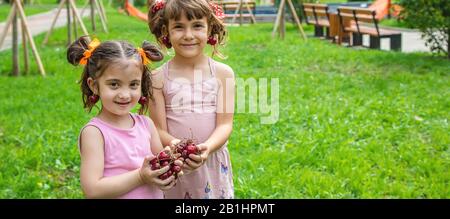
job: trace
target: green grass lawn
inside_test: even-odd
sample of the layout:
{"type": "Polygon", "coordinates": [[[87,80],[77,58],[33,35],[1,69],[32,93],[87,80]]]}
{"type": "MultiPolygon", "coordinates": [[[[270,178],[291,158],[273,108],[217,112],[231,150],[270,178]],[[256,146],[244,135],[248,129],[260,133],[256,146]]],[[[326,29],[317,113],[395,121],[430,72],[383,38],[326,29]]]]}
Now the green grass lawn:
{"type": "Polygon", "coordinates": [[[404,22],[395,18],[391,18],[393,19],[384,19],[380,21],[382,22],[378,23],[382,26],[394,27],[407,28],[412,28],[410,27],[404,22]]]}
{"type": "MultiPolygon", "coordinates": [[[[240,113],[235,115],[234,128],[229,145],[232,160],[236,198],[450,198],[450,162],[449,135],[450,83],[449,76],[450,62],[444,58],[422,53],[405,54],[393,52],[369,50],[356,50],[335,45],[323,40],[311,38],[306,42],[300,39],[296,29],[289,23],[285,41],[271,38],[272,24],[260,24],[246,27],[231,27],[229,45],[222,51],[230,57],[223,61],[231,66],[239,78],[279,78],[280,88],[280,112],[279,121],[272,125],[260,125],[261,113],[240,113]]],[[[81,96],[77,82],[82,70],[66,63],[65,29],[58,29],[52,36],[48,46],[39,48],[48,76],[40,77],[33,61],[31,76],[14,78],[7,76],[11,70],[11,52],[0,52],[0,182],[0,198],[83,198],[79,181],[79,169],[80,159],[76,144],[79,130],[95,113],[88,114],[82,110],[81,96]]],[[[110,34],[97,33],[100,39],[128,39],[137,46],[145,39],[152,39],[145,23],[110,10],[108,14],[110,34]]],[[[43,39],[41,35],[35,38],[39,46],[43,39]]],[[[312,34],[311,28],[307,28],[308,34],[312,34]]]]}
{"type": "MultiPolygon", "coordinates": [[[[26,16],[29,16],[57,9],[58,5],[59,4],[57,0],[37,0],[32,4],[25,4],[24,8],[26,16]]],[[[0,22],[5,22],[9,14],[11,9],[11,5],[10,4],[2,3],[4,4],[0,4],[0,22]]],[[[76,6],[81,9],[85,5],[85,1],[75,1],[76,6]]],[[[109,4],[105,0],[104,5],[106,6],[109,4]]]]}

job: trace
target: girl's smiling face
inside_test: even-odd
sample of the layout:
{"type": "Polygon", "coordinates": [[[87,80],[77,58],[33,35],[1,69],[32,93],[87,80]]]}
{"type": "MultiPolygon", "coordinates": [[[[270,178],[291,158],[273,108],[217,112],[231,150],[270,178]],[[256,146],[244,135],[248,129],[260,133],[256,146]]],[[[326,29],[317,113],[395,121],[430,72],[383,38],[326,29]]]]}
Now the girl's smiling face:
{"type": "Polygon", "coordinates": [[[170,41],[177,55],[182,56],[186,58],[190,58],[195,57],[203,53],[203,50],[207,42],[208,36],[208,25],[206,16],[201,19],[194,18],[190,21],[183,12],[179,20],[171,19],[169,21],[168,29],[169,33],[170,41]]]}
{"type": "Polygon", "coordinates": [[[118,116],[128,115],[129,113],[137,103],[141,95],[141,88],[142,70],[139,61],[132,59],[128,60],[119,60],[115,63],[108,66],[100,77],[96,79],[96,86],[93,87],[93,79],[89,77],[88,82],[92,90],[96,89],[102,103],[102,112],[108,113],[118,116]]]}

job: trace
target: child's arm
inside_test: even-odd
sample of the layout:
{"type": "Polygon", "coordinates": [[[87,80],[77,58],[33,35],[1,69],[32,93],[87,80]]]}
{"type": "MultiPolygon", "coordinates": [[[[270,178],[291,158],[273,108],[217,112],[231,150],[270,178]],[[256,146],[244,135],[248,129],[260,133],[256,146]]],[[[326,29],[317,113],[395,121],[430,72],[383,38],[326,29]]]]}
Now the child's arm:
{"type": "Polygon", "coordinates": [[[220,84],[217,101],[216,128],[210,136],[205,142],[198,145],[201,152],[200,156],[191,154],[189,158],[186,161],[191,168],[193,169],[197,168],[202,165],[205,160],[207,159],[209,154],[214,152],[221,148],[226,142],[230,136],[232,131],[234,110],[235,85],[234,74],[233,70],[228,66],[224,64],[219,63],[216,65],[217,73],[217,79],[219,80],[220,84]]]}
{"type": "Polygon", "coordinates": [[[155,155],[156,155],[164,149],[162,145],[161,140],[158,133],[157,129],[155,126],[155,125],[151,119],[147,117],[144,118],[146,119],[150,129],[149,131],[151,136],[151,143],[150,141],[151,148],[150,148],[152,153],[155,155]]]}
{"type": "MultiPolygon", "coordinates": [[[[81,134],[80,148],[81,152],[81,162],[80,177],[82,189],[87,198],[110,198],[117,197],[126,193],[139,186],[144,184],[141,169],[149,169],[148,164],[149,160],[147,158],[144,162],[143,167],[119,175],[108,177],[103,177],[104,163],[104,143],[102,134],[95,126],[89,126],[84,128],[81,134]]],[[[161,187],[170,183],[172,179],[169,178],[163,181],[157,179],[157,176],[167,171],[169,167],[166,167],[159,170],[151,171],[152,179],[155,179],[153,183],[161,187]]]]}
{"type": "Polygon", "coordinates": [[[164,76],[162,70],[158,69],[152,75],[152,86],[154,101],[150,101],[150,116],[154,123],[158,131],[161,141],[164,146],[170,146],[173,144],[178,142],[179,140],[169,134],[167,130],[167,126],[165,106],[165,102],[163,93],[162,89],[164,85],[164,76]]]}

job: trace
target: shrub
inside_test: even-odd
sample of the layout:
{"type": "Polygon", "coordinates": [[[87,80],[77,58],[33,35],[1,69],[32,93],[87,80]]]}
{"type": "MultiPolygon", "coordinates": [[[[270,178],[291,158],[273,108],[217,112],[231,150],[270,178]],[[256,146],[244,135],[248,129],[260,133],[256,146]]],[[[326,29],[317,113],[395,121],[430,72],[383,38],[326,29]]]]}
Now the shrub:
{"type": "Polygon", "coordinates": [[[401,13],[401,15],[407,25],[421,30],[422,36],[426,41],[426,45],[435,53],[442,54],[446,54],[450,60],[449,45],[450,17],[450,1],[446,0],[400,0],[399,3],[404,9],[401,13]]]}

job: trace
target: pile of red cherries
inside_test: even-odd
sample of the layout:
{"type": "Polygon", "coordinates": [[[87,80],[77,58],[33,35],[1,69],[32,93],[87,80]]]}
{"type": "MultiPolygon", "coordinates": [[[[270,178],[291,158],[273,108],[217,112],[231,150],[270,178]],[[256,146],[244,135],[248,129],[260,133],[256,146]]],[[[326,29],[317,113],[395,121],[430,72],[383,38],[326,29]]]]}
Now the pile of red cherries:
{"type": "Polygon", "coordinates": [[[169,165],[170,167],[168,171],[160,175],[159,178],[163,180],[168,178],[173,175],[177,178],[179,173],[180,173],[183,166],[179,164],[184,164],[184,162],[189,156],[191,154],[199,155],[200,152],[193,139],[187,139],[179,142],[173,148],[167,147],[159,153],[155,158],[150,161],[150,165],[152,170],[157,170],[169,165]],[[182,162],[174,162],[177,160],[182,162]]]}

